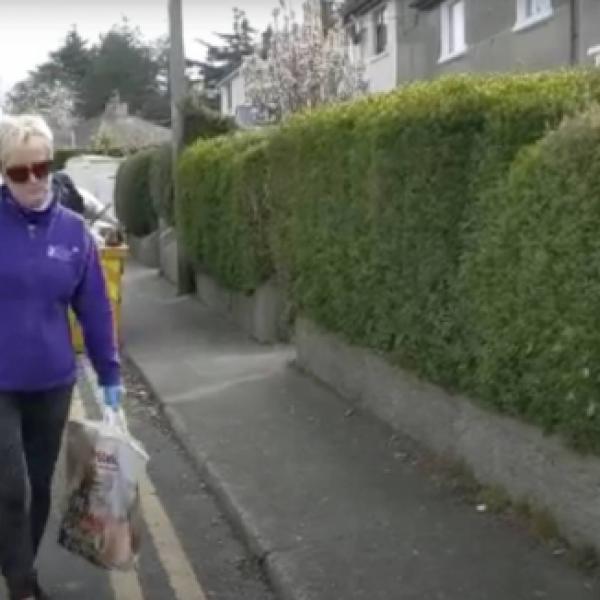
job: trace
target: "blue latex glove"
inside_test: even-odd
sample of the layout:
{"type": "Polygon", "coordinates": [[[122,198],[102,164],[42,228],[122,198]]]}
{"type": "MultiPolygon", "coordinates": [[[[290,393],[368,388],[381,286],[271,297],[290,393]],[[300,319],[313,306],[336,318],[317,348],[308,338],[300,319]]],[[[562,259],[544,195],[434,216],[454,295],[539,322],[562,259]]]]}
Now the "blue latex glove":
{"type": "Polygon", "coordinates": [[[120,408],[121,403],[123,395],[123,388],[120,386],[107,386],[102,388],[103,394],[104,403],[107,407],[111,408],[116,411],[120,408]]]}

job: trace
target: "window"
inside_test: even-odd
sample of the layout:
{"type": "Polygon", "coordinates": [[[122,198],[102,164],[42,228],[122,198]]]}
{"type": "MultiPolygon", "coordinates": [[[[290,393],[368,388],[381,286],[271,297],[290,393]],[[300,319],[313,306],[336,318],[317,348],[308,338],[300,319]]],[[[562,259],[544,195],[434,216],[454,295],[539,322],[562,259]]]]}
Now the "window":
{"type": "Polygon", "coordinates": [[[515,30],[523,29],[551,17],[553,12],[552,0],[517,0],[517,22],[515,26],[515,30]]]}
{"type": "Polygon", "coordinates": [[[467,50],[465,34],[465,0],[448,0],[441,5],[441,52],[440,61],[444,61],[459,56],[467,50]]]}
{"type": "Polygon", "coordinates": [[[600,67],[600,45],[595,45],[597,46],[590,47],[588,50],[588,56],[593,60],[596,67],[600,67]]]}
{"type": "Polygon", "coordinates": [[[368,33],[368,29],[363,26],[360,30],[359,54],[359,59],[361,63],[364,63],[367,57],[368,45],[367,47],[368,33]]]}
{"type": "Polygon", "coordinates": [[[347,44],[350,56],[354,62],[364,62],[367,55],[367,39],[368,31],[363,22],[363,21],[355,17],[351,17],[351,21],[346,30],[347,44]]]}
{"type": "Polygon", "coordinates": [[[386,11],[386,7],[384,6],[374,12],[373,19],[374,17],[374,51],[375,55],[383,54],[387,48],[387,34],[386,11]]]}

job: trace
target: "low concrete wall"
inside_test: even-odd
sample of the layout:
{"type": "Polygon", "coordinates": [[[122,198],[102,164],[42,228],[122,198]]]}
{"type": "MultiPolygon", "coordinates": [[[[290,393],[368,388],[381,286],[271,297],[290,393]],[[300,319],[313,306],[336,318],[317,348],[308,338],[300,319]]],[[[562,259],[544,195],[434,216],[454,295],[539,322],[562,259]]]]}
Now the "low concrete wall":
{"type": "Polygon", "coordinates": [[[178,281],[178,244],[175,230],[172,228],[168,228],[160,232],[159,246],[160,268],[161,274],[172,284],[177,285],[178,281]]]}
{"type": "Polygon", "coordinates": [[[245,332],[261,343],[274,343],[289,340],[289,332],[285,322],[285,312],[286,304],[284,295],[278,286],[273,282],[268,282],[250,295],[234,292],[223,287],[212,277],[199,270],[196,275],[196,292],[201,301],[210,308],[233,319],[245,332]]]}
{"type": "Polygon", "coordinates": [[[309,321],[299,320],[296,330],[296,341],[299,366],[325,383],[356,404],[373,413],[399,431],[425,445],[437,453],[467,464],[481,483],[502,486],[514,499],[530,501],[535,507],[548,509],[556,520],[563,534],[576,544],[591,544],[600,550],[600,458],[582,456],[570,450],[557,438],[546,436],[538,429],[482,409],[466,398],[450,395],[438,387],[425,383],[414,376],[394,367],[372,351],[350,346],[335,336],[322,331],[309,321]]]}
{"type": "Polygon", "coordinates": [[[131,255],[142,264],[151,268],[160,268],[159,236],[158,231],[142,238],[129,235],[127,240],[130,250],[131,255]]]}

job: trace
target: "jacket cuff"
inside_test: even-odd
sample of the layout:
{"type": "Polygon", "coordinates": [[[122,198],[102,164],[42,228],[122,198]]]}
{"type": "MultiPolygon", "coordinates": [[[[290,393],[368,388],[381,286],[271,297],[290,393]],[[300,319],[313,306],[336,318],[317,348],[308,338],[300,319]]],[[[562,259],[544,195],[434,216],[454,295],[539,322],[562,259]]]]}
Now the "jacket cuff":
{"type": "Polygon", "coordinates": [[[120,386],[122,383],[121,373],[119,368],[113,368],[98,373],[98,383],[100,387],[120,386]]]}

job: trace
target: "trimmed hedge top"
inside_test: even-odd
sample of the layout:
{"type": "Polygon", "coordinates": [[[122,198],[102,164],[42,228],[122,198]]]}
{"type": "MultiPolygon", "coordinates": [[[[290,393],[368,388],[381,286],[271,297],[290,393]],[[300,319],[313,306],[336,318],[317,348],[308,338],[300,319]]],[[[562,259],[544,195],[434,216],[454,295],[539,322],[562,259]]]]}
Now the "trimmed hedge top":
{"type": "MultiPolygon", "coordinates": [[[[430,380],[473,394],[502,411],[525,417],[551,431],[561,431],[584,447],[600,448],[593,435],[600,420],[588,400],[569,400],[574,408],[566,410],[563,400],[570,392],[555,387],[557,379],[573,380],[572,370],[544,357],[551,347],[546,324],[562,315],[548,311],[553,299],[535,299],[544,287],[526,288],[527,269],[515,260],[524,256],[517,233],[506,224],[509,197],[527,213],[529,200],[517,196],[529,188],[516,184],[519,161],[548,152],[552,142],[542,142],[543,150],[524,150],[600,96],[600,73],[581,71],[564,72],[486,77],[462,76],[411,85],[388,95],[376,96],[296,116],[281,127],[262,135],[250,134],[196,145],[185,153],[179,166],[181,192],[177,202],[189,255],[232,288],[250,291],[274,274],[285,279],[296,307],[316,322],[356,343],[381,351],[430,380]],[[522,324],[526,301],[544,312],[522,324]],[[535,363],[523,360],[523,343],[535,357],[535,363]],[[529,293],[515,300],[519,279],[529,293]],[[550,366],[559,370],[545,375],[550,366]]],[[[564,186],[545,186],[545,202],[564,202],[564,186]]],[[[584,294],[580,301],[594,308],[595,296],[584,294]]],[[[552,286],[561,287],[564,271],[557,271],[552,286]]],[[[528,236],[533,235],[537,216],[530,216],[528,236]]],[[[600,365],[600,344],[594,359],[600,365]]],[[[575,271],[567,262],[561,269],[575,271]]]]}

